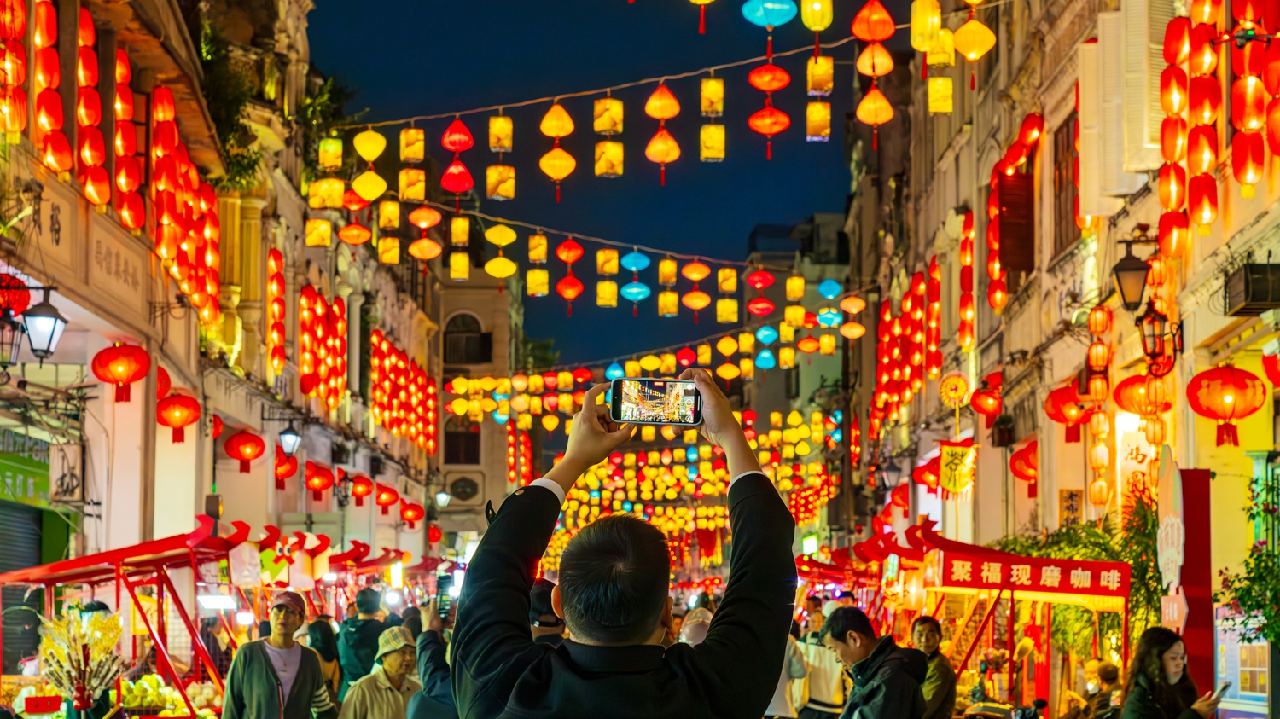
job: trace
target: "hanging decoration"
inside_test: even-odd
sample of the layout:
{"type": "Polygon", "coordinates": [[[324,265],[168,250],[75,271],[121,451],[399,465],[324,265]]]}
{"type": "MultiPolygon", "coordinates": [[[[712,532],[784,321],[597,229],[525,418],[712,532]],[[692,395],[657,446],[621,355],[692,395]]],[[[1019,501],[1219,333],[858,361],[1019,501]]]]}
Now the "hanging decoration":
{"type": "Polygon", "coordinates": [[[233,459],[239,461],[240,474],[248,474],[251,470],[251,463],[263,455],[265,451],[265,443],[262,438],[247,430],[242,430],[231,436],[224,443],[224,452],[233,459]]]}
{"type": "MultiPolygon", "coordinates": [[[[954,48],[960,52],[971,65],[975,64],[995,46],[997,39],[994,33],[976,18],[976,7],[982,0],[965,0],[970,6],[968,19],[954,34],[954,48]]],[[[970,91],[976,91],[976,70],[971,68],[970,91]]]]}
{"type": "Polygon", "coordinates": [[[49,0],[37,0],[34,6],[34,27],[33,38],[35,74],[33,87],[36,95],[36,140],[41,150],[41,162],[51,171],[57,174],[60,181],[67,181],[74,164],[70,143],[64,131],[64,114],[62,98],[59,89],[61,82],[61,62],[58,39],[59,24],[54,3],[49,0]]]}
{"type": "Polygon", "coordinates": [[[855,16],[852,27],[853,36],[867,44],[857,62],[857,71],[871,77],[871,86],[857,106],[856,115],[858,120],[873,127],[873,150],[878,148],[878,128],[893,118],[894,110],[876,84],[876,79],[890,72],[893,67],[892,59],[882,44],[894,34],[895,28],[892,18],[879,0],[869,0],[855,16]]]}
{"type": "Polygon", "coordinates": [[[1027,498],[1035,498],[1039,495],[1037,491],[1038,483],[1038,441],[1033,439],[1011,454],[1009,461],[1009,467],[1012,474],[1019,479],[1027,483],[1027,498]]]}
{"type": "MultiPolygon", "coordinates": [[[[498,256],[487,261],[485,265],[485,270],[487,274],[501,280],[511,276],[518,270],[517,264],[503,255],[503,248],[515,242],[517,238],[516,233],[507,225],[497,224],[485,231],[486,240],[498,247],[498,256]]],[[[500,282],[498,288],[499,293],[502,293],[504,283],[500,282]]]]}
{"type": "Polygon", "coordinates": [[[694,283],[693,289],[682,297],[682,304],[694,311],[694,322],[697,323],[699,311],[709,305],[711,301],[710,297],[699,289],[698,283],[709,275],[712,270],[706,265],[696,260],[685,265],[680,271],[683,276],[694,283]]]}
{"type": "Polygon", "coordinates": [[[77,40],[78,49],[77,62],[77,80],[78,94],[76,107],[78,152],[78,177],[85,197],[98,212],[105,212],[111,198],[111,181],[104,166],[106,158],[106,145],[100,126],[102,118],[102,102],[97,88],[99,76],[99,64],[96,48],[96,31],[88,8],[80,7],[77,40]]]}
{"type": "Polygon", "coordinates": [[[436,383],[418,363],[393,344],[378,329],[370,333],[370,407],[374,424],[383,427],[393,437],[406,437],[414,445],[430,454],[436,453],[438,397],[436,383]]]}
{"type": "Polygon", "coordinates": [[[306,460],[304,467],[304,483],[307,489],[312,492],[312,502],[321,502],[324,498],[323,492],[333,487],[335,480],[332,470],[321,464],[306,460]]]}
{"type": "Polygon", "coordinates": [[[172,444],[180,444],[184,442],[184,428],[193,424],[199,420],[201,415],[201,407],[198,401],[192,396],[181,393],[175,393],[158,401],[156,406],[157,422],[162,426],[172,428],[172,444]]]}
{"type": "Polygon", "coordinates": [[[566,110],[557,102],[547,111],[540,124],[540,130],[544,135],[554,138],[554,147],[539,160],[539,168],[556,183],[556,202],[559,203],[561,199],[560,183],[576,168],[576,160],[560,147],[560,139],[573,133],[574,123],[566,110]]]}
{"type": "Polygon", "coordinates": [[[660,122],[658,133],[650,141],[646,149],[646,158],[660,165],[660,184],[665,186],[666,165],[680,157],[680,148],[665,126],[666,120],[676,117],[680,109],[679,103],[665,83],[659,85],[646,102],[645,109],[646,114],[660,122]]]}
{"type": "Polygon", "coordinates": [[[144,378],[149,373],[151,362],[150,357],[146,350],[137,345],[130,345],[119,342],[96,353],[91,363],[91,370],[98,379],[115,386],[114,403],[126,403],[131,401],[131,384],[144,378]]]}
{"type": "Polygon", "coordinates": [[[385,516],[389,514],[390,507],[395,506],[400,500],[400,493],[395,489],[381,483],[376,483],[374,497],[375,504],[380,508],[380,513],[385,516]]]}
{"type": "Polygon", "coordinates": [[[489,149],[498,154],[498,163],[486,168],[486,198],[499,201],[515,199],[515,167],[503,163],[503,153],[512,151],[514,130],[513,121],[509,116],[501,115],[501,108],[498,115],[490,117],[488,123],[489,149]]]}
{"type": "Polygon", "coordinates": [[[959,282],[960,290],[960,299],[958,307],[959,319],[957,333],[959,346],[964,351],[971,351],[975,348],[976,330],[976,305],[974,297],[974,267],[976,230],[974,213],[969,211],[964,214],[959,250],[960,272],[959,282]]]}
{"type": "Polygon", "coordinates": [[[767,137],[766,159],[771,159],[772,138],[790,127],[789,115],[772,106],[772,92],[785,88],[791,81],[787,72],[773,63],[773,28],[789,22],[797,13],[797,7],[793,0],[749,0],[743,6],[744,17],[757,26],[764,27],[768,33],[766,57],[766,64],[755,68],[748,76],[749,84],[766,93],[765,107],[748,117],[748,125],[752,130],[767,137]]]}
{"type": "Polygon", "coordinates": [[[724,114],[725,89],[723,78],[714,77],[714,72],[710,77],[702,78],[700,82],[700,115],[713,121],[701,126],[700,135],[700,162],[722,162],[725,157],[725,127],[713,122],[724,114]]]}
{"type": "Polygon", "coordinates": [[[442,173],[440,182],[442,189],[453,194],[455,198],[455,211],[460,211],[460,196],[474,189],[474,180],[469,170],[460,160],[460,154],[474,147],[474,137],[460,118],[456,118],[447,128],[441,139],[441,145],[447,151],[453,153],[453,160],[442,173]]]}
{"type": "Polygon", "coordinates": [[[297,456],[291,456],[285,453],[281,445],[276,444],[274,472],[275,480],[275,489],[283,492],[286,488],[285,481],[296,474],[299,464],[297,456]]]}
{"type": "Polygon", "coordinates": [[[1198,415],[1218,422],[1217,446],[1238,446],[1239,442],[1236,421],[1250,416],[1259,410],[1269,398],[1265,385],[1258,377],[1250,372],[1228,365],[1207,369],[1197,374],[1187,383],[1186,396],[1193,411],[1198,415]]]}
{"type": "Polygon", "coordinates": [[[144,203],[138,191],[142,181],[142,166],[137,154],[137,135],[134,120],[135,110],[131,86],[131,66],[128,55],[123,48],[117,48],[113,71],[115,76],[114,120],[115,130],[112,144],[115,172],[115,206],[122,224],[134,234],[140,234],[146,219],[144,203]]]}
{"type": "Polygon", "coordinates": [[[267,284],[266,290],[268,318],[268,328],[266,345],[269,365],[273,373],[277,375],[282,374],[287,363],[285,317],[286,319],[286,287],[284,273],[284,262],[282,254],[279,249],[271,248],[267,256],[267,284]]]}
{"type": "Polygon", "coordinates": [[[585,289],[584,284],[573,275],[572,265],[583,256],[584,251],[580,244],[570,237],[556,247],[556,257],[566,264],[566,276],[556,283],[556,292],[567,301],[567,316],[572,316],[572,301],[578,297],[585,289]]]}

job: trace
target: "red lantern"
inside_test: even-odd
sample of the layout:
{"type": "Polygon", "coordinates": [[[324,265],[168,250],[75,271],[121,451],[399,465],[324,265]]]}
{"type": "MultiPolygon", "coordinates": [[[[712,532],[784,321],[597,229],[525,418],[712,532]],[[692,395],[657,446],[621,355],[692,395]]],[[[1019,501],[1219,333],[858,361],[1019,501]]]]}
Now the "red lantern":
{"type": "Polygon", "coordinates": [[[156,407],[157,415],[157,420],[160,425],[172,428],[172,440],[174,444],[184,443],[184,428],[193,424],[201,417],[201,405],[195,398],[184,394],[175,394],[159,400],[156,407]]]}
{"type": "Polygon", "coordinates": [[[1253,186],[1262,181],[1266,163],[1266,148],[1264,139],[1261,132],[1238,132],[1232,140],[1232,156],[1231,161],[1234,179],[1242,186],[1242,196],[1250,198],[1253,194],[1253,186]]]}
{"type": "Polygon", "coordinates": [[[750,286],[760,291],[773,285],[775,281],[775,277],[772,273],[762,270],[757,270],[750,273],[746,278],[746,283],[750,286]]]}
{"type": "Polygon", "coordinates": [[[91,361],[91,368],[98,379],[116,386],[114,401],[118,403],[130,401],[130,387],[132,383],[145,377],[150,369],[150,356],[141,346],[119,343],[98,352],[91,361]]]}
{"type": "Polygon", "coordinates": [[[1186,203],[1187,183],[1186,170],[1179,164],[1166,164],[1160,167],[1158,179],[1158,192],[1161,205],[1165,211],[1181,210],[1186,203]]]}
{"type": "Polygon", "coordinates": [[[1245,76],[1237,79],[1232,86],[1232,105],[1231,112],[1232,124],[1239,130],[1246,132],[1257,132],[1263,129],[1265,122],[1267,98],[1260,78],[1255,76],[1245,76]]]}
{"type": "Polygon", "coordinates": [[[1000,414],[1003,404],[999,389],[982,389],[974,392],[971,397],[970,406],[976,412],[986,417],[986,425],[989,429],[993,424],[996,416],[1000,414]]]}
{"type": "Polygon", "coordinates": [[[1100,341],[1094,341],[1088,349],[1088,364],[1090,368],[1096,372],[1101,372],[1108,366],[1111,358],[1111,350],[1110,346],[1100,341]]]}
{"type": "Polygon", "coordinates": [[[469,130],[460,119],[456,119],[448,126],[441,140],[441,144],[448,152],[459,153],[471,149],[474,145],[474,139],[469,130]]]}
{"type": "Polygon", "coordinates": [[[771,93],[782,89],[789,85],[791,79],[789,73],[780,67],[771,63],[756,67],[748,75],[749,84],[756,89],[767,93],[771,93]]]}
{"type": "Polygon", "coordinates": [[[1197,125],[1213,125],[1217,120],[1221,109],[1222,99],[1222,92],[1220,84],[1217,78],[1213,76],[1193,77],[1189,85],[1189,114],[1191,121],[1197,125]]]}
{"type": "Polygon", "coordinates": [[[1208,25],[1197,25],[1192,28],[1190,35],[1190,53],[1188,59],[1189,70],[1193,76],[1202,76],[1211,74],[1216,69],[1218,60],[1218,52],[1215,42],[1218,36],[1216,28],[1208,25]]]}
{"type": "Polygon", "coordinates": [[[1112,312],[1107,306],[1099,305],[1091,309],[1088,318],[1088,325],[1090,333],[1096,335],[1104,334],[1110,330],[1112,321],[1112,312]]]}
{"type": "Polygon", "coordinates": [[[441,178],[441,188],[448,192],[459,195],[466,193],[474,187],[474,178],[460,160],[455,159],[445,170],[441,178]]]}
{"type": "Polygon", "coordinates": [[[285,480],[293,476],[296,472],[298,468],[298,460],[296,456],[291,456],[286,454],[281,446],[277,445],[276,449],[274,473],[276,480],[275,488],[281,491],[285,489],[285,480]]]}
{"type": "Polygon", "coordinates": [[[1065,441],[1069,443],[1080,443],[1080,424],[1086,420],[1086,416],[1080,405],[1080,398],[1077,393],[1074,381],[1050,392],[1044,403],[1044,409],[1047,416],[1052,420],[1067,427],[1065,441]]]}
{"type": "Polygon", "coordinates": [[[867,43],[882,42],[890,38],[895,33],[895,24],[891,16],[880,0],[869,0],[856,15],[852,24],[852,34],[859,39],[867,43]]]}
{"type": "Polygon", "coordinates": [[[374,482],[366,476],[358,475],[352,478],[351,489],[351,494],[355,501],[355,506],[360,507],[364,507],[364,498],[372,495],[375,489],[374,482]]]}
{"type": "Polygon", "coordinates": [[[1185,120],[1178,117],[1167,117],[1161,123],[1161,155],[1163,160],[1168,163],[1174,163],[1182,161],[1186,156],[1188,141],[1188,126],[1185,120]]]}
{"type": "Polygon", "coordinates": [[[1185,111],[1188,105],[1189,93],[1188,89],[1189,83],[1186,72],[1179,66],[1171,66],[1164,69],[1161,74],[1160,96],[1162,109],[1168,115],[1178,115],[1185,111]]]}
{"type": "Polygon", "coordinates": [[[370,241],[372,234],[369,228],[357,222],[353,222],[344,226],[338,233],[341,240],[349,245],[356,246],[363,244],[370,241]]]}
{"type": "Polygon", "coordinates": [[[1190,208],[1190,220],[1198,225],[1205,226],[1213,224],[1218,214],[1217,178],[1210,174],[1202,174],[1191,178],[1188,189],[1190,208]]]}
{"type": "Polygon", "coordinates": [[[754,316],[761,317],[769,316],[775,309],[775,304],[766,298],[762,297],[758,297],[748,301],[747,306],[747,311],[754,316]]]}
{"type": "Polygon", "coordinates": [[[1280,386],[1280,355],[1264,355],[1262,358],[1263,367],[1267,378],[1273,386],[1280,386]]]}
{"type": "Polygon", "coordinates": [[[767,145],[766,159],[771,159],[771,138],[787,129],[791,125],[790,117],[785,113],[768,104],[767,106],[752,114],[748,119],[748,125],[754,131],[769,138],[767,145]]]}
{"type": "Polygon", "coordinates": [[[1269,397],[1263,382],[1250,372],[1227,365],[1206,370],[1193,377],[1187,386],[1186,393],[1191,408],[1200,416],[1218,421],[1217,446],[1238,446],[1238,435],[1235,422],[1253,414],[1261,408],[1269,397]]]}
{"type": "MultiPolygon", "coordinates": [[[[1267,142],[1273,154],[1280,154],[1280,97],[1276,97],[1270,101],[1267,107],[1266,125],[1265,126],[1267,142]]],[[[1274,46],[1280,47],[1280,43],[1273,43],[1274,46]]]]}
{"type": "Polygon", "coordinates": [[[1168,65],[1181,65],[1189,59],[1191,51],[1191,21],[1185,17],[1174,17],[1167,24],[1162,48],[1164,61],[1168,65]]]}
{"type": "Polygon", "coordinates": [[[251,462],[262,456],[265,451],[265,443],[262,438],[246,430],[242,430],[228,438],[224,443],[224,450],[229,457],[240,461],[240,473],[249,473],[251,469],[251,462]]]}
{"type": "Polygon", "coordinates": [[[1180,211],[1163,213],[1160,220],[1158,236],[1161,255],[1171,258],[1177,258],[1183,255],[1189,241],[1189,222],[1186,214],[1180,211]]]}
{"type": "Polygon", "coordinates": [[[428,543],[435,544],[441,541],[443,537],[443,533],[439,526],[435,525],[429,525],[427,532],[428,543]]]}
{"type": "Polygon", "coordinates": [[[214,440],[220,438],[224,428],[224,423],[220,416],[216,414],[214,414],[211,419],[211,435],[214,440]]]}
{"type": "Polygon", "coordinates": [[[425,511],[423,507],[415,503],[406,502],[402,501],[400,511],[401,519],[405,521],[411,531],[415,529],[417,522],[422,520],[425,516],[425,511]]]}
{"type": "Polygon", "coordinates": [[[69,173],[73,166],[73,157],[69,141],[64,133],[58,129],[46,133],[44,137],[44,144],[41,156],[42,163],[50,170],[57,173],[69,173]]]}
{"type": "Polygon", "coordinates": [[[696,360],[696,353],[688,347],[684,347],[676,353],[677,363],[683,367],[690,367],[696,360]]]}
{"type": "Polygon", "coordinates": [[[25,37],[27,17],[25,0],[5,0],[0,3],[0,38],[7,39],[15,38],[20,39],[25,37]]]}
{"type": "Polygon", "coordinates": [[[323,501],[323,492],[333,486],[335,479],[332,471],[323,465],[307,461],[305,465],[304,481],[307,488],[311,490],[313,501],[318,502],[323,501]]]}
{"type": "Polygon", "coordinates": [[[400,498],[398,491],[393,488],[377,482],[374,497],[376,505],[381,508],[381,514],[386,516],[389,512],[389,508],[397,503],[400,498]]]}

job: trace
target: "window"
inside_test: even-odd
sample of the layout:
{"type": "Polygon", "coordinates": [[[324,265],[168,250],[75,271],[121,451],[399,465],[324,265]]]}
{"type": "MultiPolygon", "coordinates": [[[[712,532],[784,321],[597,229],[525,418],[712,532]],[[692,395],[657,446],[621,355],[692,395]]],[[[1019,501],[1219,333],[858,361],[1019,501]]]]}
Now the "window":
{"type": "Polygon", "coordinates": [[[1264,695],[1268,693],[1268,683],[1267,679],[1269,646],[1266,642],[1254,644],[1239,644],[1240,659],[1239,664],[1239,691],[1243,694],[1255,694],[1264,695]]]}
{"type": "Polygon", "coordinates": [[[468,364],[488,363],[492,361],[492,334],[482,332],[479,320],[468,314],[461,314],[449,319],[444,334],[444,359],[445,363],[468,364]]]}
{"type": "Polygon", "coordinates": [[[452,416],[445,423],[445,464],[456,464],[475,465],[480,464],[481,451],[480,438],[480,424],[471,422],[464,416],[452,416]]]}
{"type": "Polygon", "coordinates": [[[1072,113],[1055,132],[1053,148],[1053,170],[1054,196],[1053,221],[1053,255],[1056,257],[1076,242],[1081,234],[1076,223],[1076,204],[1078,192],[1075,182],[1075,164],[1077,160],[1077,153],[1075,147],[1075,135],[1077,124],[1077,115],[1072,113]]]}

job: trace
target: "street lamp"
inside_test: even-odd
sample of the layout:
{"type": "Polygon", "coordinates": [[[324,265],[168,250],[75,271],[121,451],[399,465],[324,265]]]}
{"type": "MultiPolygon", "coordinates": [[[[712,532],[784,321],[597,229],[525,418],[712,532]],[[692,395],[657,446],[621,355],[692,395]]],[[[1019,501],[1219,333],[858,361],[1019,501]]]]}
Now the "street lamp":
{"type": "Polygon", "coordinates": [[[294,424],[293,420],[289,420],[289,424],[279,435],[281,448],[286,455],[291,457],[294,456],[300,445],[301,437],[294,424]]]}
{"type": "Polygon", "coordinates": [[[25,330],[24,326],[15,319],[11,308],[5,307],[0,314],[0,370],[6,370],[10,366],[17,363],[22,335],[25,330]]]}
{"type": "Polygon", "coordinates": [[[53,354],[67,325],[67,321],[49,301],[51,288],[42,288],[45,296],[41,302],[27,309],[23,314],[31,352],[41,362],[53,354]]]}
{"type": "Polygon", "coordinates": [[[1139,317],[1138,322],[1141,332],[1141,336],[1144,354],[1148,359],[1155,360],[1165,356],[1165,337],[1168,332],[1168,317],[1157,310],[1154,303],[1148,303],[1146,311],[1139,317]]]}
{"type": "Polygon", "coordinates": [[[1118,261],[1114,267],[1113,272],[1121,297],[1121,304],[1130,312],[1135,312],[1141,307],[1148,274],[1150,267],[1148,262],[1133,255],[1132,250],[1133,241],[1124,241],[1126,245],[1126,255],[1118,261]]]}
{"type": "Polygon", "coordinates": [[[442,490],[435,495],[435,501],[438,507],[443,509],[448,505],[451,499],[451,495],[446,491],[442,490]]]}

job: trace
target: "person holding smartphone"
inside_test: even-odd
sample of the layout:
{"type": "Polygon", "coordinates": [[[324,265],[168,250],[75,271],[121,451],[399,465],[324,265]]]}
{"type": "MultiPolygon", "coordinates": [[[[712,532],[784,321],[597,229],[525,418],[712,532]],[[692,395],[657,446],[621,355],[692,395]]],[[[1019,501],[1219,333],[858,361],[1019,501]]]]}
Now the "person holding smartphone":
{"type": "Polygon", "coordinates": [[[662,647],[672,623],[672,602],[668,594],[670,561],[663,533],[628,513],[601,518],[576,533],[561,555],[558,586],[552,591],[552,608],[567,624],[570,636],[558,647],[533,643],[528,626],[529,594],[536,567],[552,536],[566,493],[585,470],[603,460],[634,433],[635,425],[613,422],[606,406],[596,404],[607,385],[592,387],[574,423],[564,458],[547,475],[507,497],[473,556],[462,593],[453,646],[453,693],[460,716],[476,719],[500,716],[554,716],[560,719],[619,716],[674,717],[760,717],[766,712],[782,669],[797,580],[791,545],[795,523],[779,494],[764,474],[727,401],[708,371],[690,369],[680,378],[693,380],[701,397],[703,437],[724,449],[730,472],[729,507],[734,533],[726,592],[703,643],[662,647]]]}
{"type": "Polygon", "coordinates": [[[1221,693],[1207,692],[1200,696],[1195,683],[1187,671],[1187,656],[1184,641],[1177,633],[1167,628],[1158,626],[1145,629],[1139,640],[1125,685],[1122,719],[1207,719],[1217,711],[1221,693]]]}

